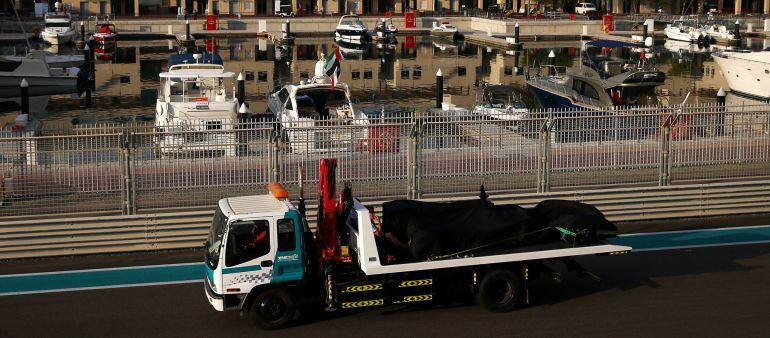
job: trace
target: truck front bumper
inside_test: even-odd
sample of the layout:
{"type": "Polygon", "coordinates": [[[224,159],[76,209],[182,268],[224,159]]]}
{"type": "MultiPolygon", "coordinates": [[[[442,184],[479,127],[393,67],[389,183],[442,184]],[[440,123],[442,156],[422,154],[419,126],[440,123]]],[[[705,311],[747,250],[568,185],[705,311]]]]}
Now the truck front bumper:
{"type": "Polygon", "coordinates": [[[224,311],[224,301],[223,296],[216,294],[212,289],[208,278],[204,276],[204,283],[205,293],[207,298],[209,302],[215,310],[220,311],[224,311]]]}

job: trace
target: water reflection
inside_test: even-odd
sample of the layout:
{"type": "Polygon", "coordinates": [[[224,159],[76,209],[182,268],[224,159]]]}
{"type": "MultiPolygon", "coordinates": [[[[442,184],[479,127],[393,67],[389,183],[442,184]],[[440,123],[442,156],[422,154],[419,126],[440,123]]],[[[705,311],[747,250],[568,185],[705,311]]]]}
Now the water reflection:
{"type": "MultiPolygon", "coordinates": [[[[373,43],[360,48],[345,48],[340,79],[351,86],[351,93],[358,107],[389,105],[404,106],[420,110],[433,106],[435,73],[442,69],[447,96],[444,101],[467,108],[474,104],[477,85],[483,82],[508,84],[515,87],[529,106],[536,107],[537,103],[527,90],[522,70],[529,64],[542,63],[552,48],[557,55],[556,64],[564,66],[579,66],[580,46],[578,42],[554,42],[517,54],[461,42],[456,43],[424,36],[407,36],[390,43],[373,43]]],[[[86,113],[83,99],[69,95],[53,95],[34,98],[32,108],[37,117],[46,120],[68,122],[75,118],[98,121],[153,114],[158,84],[158,74],[166,69],[169,54],[177,52],[175,44],[165,40],[155,41],[120,41],[114,50],[105,51],[106,56],[97,61],[93,109],[86,113]]],[[[254,112],[266,111],[266,95],[287,82],[297,82],[302,78],[312,77],[315,63],[321,53],[328,55],[336,46],[332,38],[298,39],[296,45],[288,48],[276,46],[265,40],[251,39],[206,39],[197,48],[222,55],[227,70],[245,73],[247,98],[254,112]]],[[[727,86],[709,52],[692,46],[676,46],[666,43],[655,48],[658,69],[669,75],[661,90],[671,104],[679,104],[689,91],[693,94],[687,103],[714,102],[717,89],[727,86]]],[[[0,115],[18,110],[17,98],[0,99],[0,115]]],[[[746,44],[756,50],[768,46],[767,40],[751,39],[746,44]]],[[[619,49],[611,51],[598,51],[620,57],[630,57],[631,49],[619,49]]],[[[65,54],[82,53],[72,47],[59,46],[55,52],[65,54]]],[[[4,54],[14,53],[6,48],[4,54]]]]}

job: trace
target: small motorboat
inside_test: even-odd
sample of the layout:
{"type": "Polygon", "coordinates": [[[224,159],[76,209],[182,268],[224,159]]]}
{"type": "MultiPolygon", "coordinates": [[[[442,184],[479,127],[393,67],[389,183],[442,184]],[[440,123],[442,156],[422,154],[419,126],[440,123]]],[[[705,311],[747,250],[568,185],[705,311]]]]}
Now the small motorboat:
{"type": "Polygon", "coordinates": [[[703,26],[705,33],[712,39],[712,43],[716,41],[713,39],[722,39],[728,42],[734,42],[739,41],[737,37],[732,30],[731,30],[725,25],[713,24],[703,26]]]}
{"type": "Polygon", "coordinates": [[[430,34],[433,36],[452,39],[458,34],[457,28],[448,21],[442,21],[439,23],[435,22],[430,34]]]}
{"type": "Polygon", "coordinates": [[[98,43],[102,44],[106,44],[115,43],[117,36],[117,32],[114,24],[105,21],[96,24],[93,35],[93,39],[98,43]]]}
{"type": "Polygon", "coordinates": [[[669,39],[701,44],[710,43],[710,39],[704,30],[689,24],[682,19],[679,19],[668,25],[664,30],[667,37],[669,39]]]}
{"type": "Polygon", "coordinates": [[[60,10],[61,6],[61,2],[56,2],[55,5],[56,11],[46,13],[44,18],[45,22],[45,27],[40,33],[42,38],[49,43],[53,45],[66,44],[71,43],[77,31],[71,27],[71,14],[60,10]]]}
{"type": "Polygon", "coordinates": [[[370,39],[367,28],[357,15],[351,14],[353,15],[343,15],[340,20],[335,30],[335,39],[338,41],[342,41],[350,43],[357,43],[359,44],[370,39]]]}
{"type": "Polygon", "coordinates": [[[489,84],[485,83],[480,88],[477,94],[476,104],[473,110],[474,114],[500,120],[521,120],[527,117],[529,110],[523,102],[521,97],[512,86],[497,84],[489,84]]]}

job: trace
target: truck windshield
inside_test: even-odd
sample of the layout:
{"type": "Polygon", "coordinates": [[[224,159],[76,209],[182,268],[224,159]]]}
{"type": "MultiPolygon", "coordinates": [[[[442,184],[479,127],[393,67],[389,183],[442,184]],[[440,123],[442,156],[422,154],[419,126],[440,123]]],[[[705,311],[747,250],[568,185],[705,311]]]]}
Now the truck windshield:
{"type": "Polygon", "coordinates": [[[224,231],[227,221],[227,219],[220,209],[217,208],[211,225],[206,244],[207,245],[205,255],[205,259],[206,263],[212,270],[217,268],[220,256],[220,252],[224,231]]]}

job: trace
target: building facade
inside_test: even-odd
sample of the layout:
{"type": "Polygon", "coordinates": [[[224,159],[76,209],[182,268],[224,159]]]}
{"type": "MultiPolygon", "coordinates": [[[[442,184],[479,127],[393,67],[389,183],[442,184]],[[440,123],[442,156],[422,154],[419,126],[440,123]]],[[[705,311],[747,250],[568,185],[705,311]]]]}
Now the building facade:
{"type": "MultiPolygon", "coordinates": [[[[266,16],[275,15],[280,11],[302,15],[339,15],[343,13],[373,14],[390,12],[396,14],[412,11],[457,14],[472,10],[514,10],[518,11],[540,5],[549,9],[555,4],[561,8],[566,1],[539,0],[60,0],[71,7],[72,11],[82,15],[143,16],[171,16],[183,13],[202,15],[208,11],[220,15],[266,16]]],[[[728,14],[759,14],[770,13],[770,0],[592,0],[602,12],[609,12],[617,14],[632,13],[652,13],[660,10],[666,13],[681,14],[705,13],[711,11],[728,14]]],[[[15,0],[21,14],[28,14],[34,11],[34,3],[46,0],[15,0]]]]}

